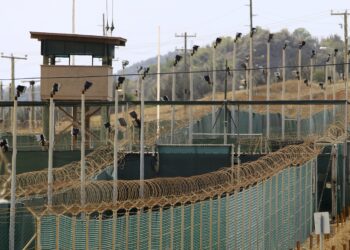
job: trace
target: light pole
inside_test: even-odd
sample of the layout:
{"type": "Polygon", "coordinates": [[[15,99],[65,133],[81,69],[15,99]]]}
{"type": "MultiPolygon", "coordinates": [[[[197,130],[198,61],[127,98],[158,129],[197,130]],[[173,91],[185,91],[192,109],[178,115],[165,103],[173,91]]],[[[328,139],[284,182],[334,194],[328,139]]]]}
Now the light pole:
{"type": "Polygon", "coordinates": [[[81,96],[81,181],[81,206],[84,207],[86,203],[86,192],[85,188],[86,184],[86,177],[85,179],[86,172],[85,151],[86,144],[85,131],[85,95],[86,91],[94,84],[92,82],[86,81],[83,88],[81,96]]]}
{"type": "MultiPolygon", "coordinates": [[[[249,63],[249,92],[248,97],[249,101],[252,101],[253,93],[253,51],[253,36],[256,32],[256,28],[251,28],[250,33],[250,43],[249,63]]],[[[249,125],[248,129],[250,135],[251,134],[253,133],[253,115],[252,106],[250,103],[249,108],[249,125]]]]}
{"type": "Polygon", "coordinates": [[[48,206],[51,207],[52,205],[53,182],[53,159],[54,141],[55,129],[54,112],[55,106],[54,101],[53,99],[55,94],[59,91],[60,87],[60,83],[54,83],[52,89],[50,96],[49,118],[49,142],[48,163],[48,206]]]}
{"type": "MultiPolygon", "coordinates": [[[[315,58],[316,54],[315,50],[312,50],[312,53],[310,59],[310,72],[309,95],[309,100],[312,101],[313,99],[312,90],[313,76],[314,70],[315,58]]],[[[313,107],[310,103],[309,108],[309,133],[312,134],[313,132],[313,121],[312,117],[313,111],[313,107]]]]}
{"type": "Polygon", "coordinates": [[[140,136],[140,198],[143,198],[144,196],[144,121],[144,80],[149,71],[149,67],[146,67],[144,71],[141,80],[141,112],[140,136]]]}
{"type": "MultiPolygon", "coordinates": [[[[199,47],[198,45],[194,45],[192,49],[192,51],[190,55],[189,68],[190,87],[190,101],[192,102],[194,99],[193,79],[192,68],[193,59],[192,58],[195,54],[198,51],[199,47]]],[[[189,144],[192,144],[193,142],[193,107],[194,106],[190,105],[189,112],[189,144]]]]}
{"type": "MultiPolygon", "coordinates": [[[[179,63],[182,58],[182,56],[178,55],[176,55],[175,58],[173,65],[173,69],[172,84],[172,101],[175,101],[176,97],[175,89],[176,81],[176,67],[178,63],[179,63]]],[[[173,144],[174,142],[174,130],[175,112],[175,107],[176,106],[172,105],[172,109],[171,124],[171,139],[170,144],[173,144]]]]}
{"type": "MultiPolygon", "coordinates": [[[[301,83],[302,73],[302,53],[301,55],[302,49],[305,45],[306,44],[305,41],[301,41],[298,46],[298,85],[297,100],[300,101],[301,95],[301,87],[302,81],[301,83]]],[[[298,104],[297,111],[297,139],[300,140],[301,126],[301,109],[299,105],[298,104]]]]}
{"type": "Polygon", "coordinates": [[[139,66],[137,70],[137,72],[139,75],[137,82],[137,93],[138,101],[140,101],[140,90],[141,92],[140,88],[140,84],[142,76],[142,75],[141,71],[145,69],[141,66],[139,66]]]}
{"type": "MultiPolygon", "coordinates": [[[[338,49],[334,49],[333,57],[333,61],[332,76],[332,81],[333,79],[332,86],[332,94],[333,102],[336,98],[336,93],[335,88],[336,80],[336,61],[337,57],[338,49]]],[[[333,123],[335,122],[336,112],[336,107],[333,103],[333,114],[332,112],[333,123]]]]}
{"type": "MultiPolygon", "coordinates": [[[[213,72],[213,80],[212,85],[213,83],[212,90],[212,101],[216,100],[215,99],[216,89],[216,49],[218,45],[222,42],[222,38],[218,37],[218,39],[217,37],[213,46],[213,54],[212,58],[213,72]]],[[[212,127],[214,127],[215,121],[215,107],[213,104],[212,109],[212,127]]]]}
{"type": "Polygon", "coordinates": [[[14,250],[15,248],[15,228],[16,206],[16,174],[17,146],[17,109],[18,99],[20,95],[24,93],[26,89],[26,87],[21,85],[18,85],[16,89],[16,94],[14,97],[13,109],[12,134],[13,138],[12,139],[12,156],[11,179],[11,193],[10,210],[10,214],[9,237],[9,248],[10,250],[14,250]]]}
{"type": "MultiPolygon", "coordinates": [[[[285,92],[286,86],[285,88],[286,76],[286,55],[287,41],[286,41],[282,49],[282,100],[285,100],[285,92]]],[[[282,140],[285,140],[285,107],[286,106],[282,105],[281,119],[282,131],[282,140]]]]}
{"type": "MultiPolygon", "coordinates": [[[[273,34],[270,33],[268,37],[267,44],[267,70],[266,91],[266,95],[267,101],[270,101],[270,71],[270,49],[271,41],[273,38],[273,34]]],[[[267,105],[266,125],[266,135],[267,143],[270,137],[270,105],[267,105]]]]}
{"type": "Polygon", "coordinates": [[[119,92],[118,92],[120,85],[123,85],[123,90],[124,88],[123,82],[125,81],[125,77],[118,76],[118,82],[115,88],[115,108],[114,113],[115,111],[114,118],[114,126],[115,130],[114,137],[114,145],[113,150],[114,154],[114,158],[113,185],[113,204],[117,204],[116,203],[118,199],[118,172],[118,118],[119,102],[119,92]]]}
{"type": "MultiPolygon", "coordinates": [[[[242,35],[243,34],[239,32],[235,34],[237,35],[236,36],[233,42],[233,61],[232,82],[232,101],[235,101],[236,99],[236,82],[237,80],[236,75],[237,77],[236,70],[236,66],[237,48],[237,43],[239,39],[242,35]]],[[[234,135],[235,117],[235,107],[236,106],[232,105],[231,110],[231,116],[233,123],[231,127],[232,127],[232,132],[234,135]]]]}

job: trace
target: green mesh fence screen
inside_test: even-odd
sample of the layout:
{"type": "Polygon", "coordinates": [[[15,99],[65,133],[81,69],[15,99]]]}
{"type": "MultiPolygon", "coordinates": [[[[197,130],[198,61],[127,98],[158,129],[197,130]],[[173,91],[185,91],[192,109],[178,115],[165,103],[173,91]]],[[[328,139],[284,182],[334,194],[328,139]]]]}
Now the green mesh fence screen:
{"type": "Polygon", "coordinates": [[[106,217],[101,214],[96,216],[88,215],[84,217],[71,217],[63,215],[46,215],[41,218],[40,228],[42,249],[56,249],[56,243],[59,249],[86,249],[187,249],[191,246],[195,249],[209,249],[213,248],[228,249],[289,249],[294,247],[297,241],[303,242],[311,232],[312,226],[313,197],[312,190],[312,160],[299,167],[290,167],[264,181],[245,189],[221,196],[190,204],[178,204],[174,206],[130,212],[116,216],[106,217]]]}

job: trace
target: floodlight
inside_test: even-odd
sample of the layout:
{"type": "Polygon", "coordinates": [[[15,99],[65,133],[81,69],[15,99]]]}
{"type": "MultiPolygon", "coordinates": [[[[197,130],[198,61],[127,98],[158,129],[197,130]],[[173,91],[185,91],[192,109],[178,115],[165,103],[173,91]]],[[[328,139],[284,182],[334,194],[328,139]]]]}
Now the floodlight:
{"type": "Polygon", "coordinates": [[[304,79],[304,83],[306,86],[310,86],[309,85],[308,79],[304,79]]]}
{"type": "Polygon", "coordinates": [[[51,94],[52,96],[56,94],[54,93],[56,93],[60,90],[61,84],[59,83],[54,83],[52,87],[52,91],[51,94]]]}
{"type": "Polygon", "coordinates": [[[178,55],[176,55],[175,58],[173,66],[176,66],[178,62],[182,59],[182,56],[178,55]]]}
{"type": "Polygon", "coordinates": [[[72,136],[77,136],[79,133],[79,128],[74,128],[73,126],[71,133],[72,136]]]}
{"type": "Polygon", "coordinates": [[[106,122],[105,124],[104,122],[104,126],[106,129],[111,128],[111,126],[110,122],[106,122]]]}
{"type": "Polygon", "coordinates": [[[142,79],[146,79],[145,78],[148,73],[150,68],[148,67],[144,69],[143,75],[142,79]]]}
{"type": "Polygon", "coordinates": [[[35,81],[34,80],[30,80],[29,83],[32,87],[33,86],[35,85],[35,81]]]}
{"type": "Polygon", "coordinates": [[[129,114],[133,119],[137,119],[138,117],[137,113],[135,111],[131,111],[129,114]]]}
{"type": "Polygon", "coordinates": [[[125,119],[124,118],[120,118],[118,119],[120,126],[124,127],[127,127],[127,124],[125,119]]]}
{"type": "Polygon", "coordinates": [[[17,92],[17,97],[21,97],[19,96],[24,93],[26,89],[26,87],[22,85],[18,85],[16,88],[17,92]]]}
{"type": "Polygon", "coordinates": [[[305,41],[301,41],[301,43],[300,41],[298,47],[299,45],[299,49],[302,49],[303,45],[304,47],[306,43],[305,41]]]}
{"type": "Polygon", "coordinates": [[[337,56],[338,50],[339,49],[334,49],[334,56],[337,56]]]}
{"type": "Polygon", "coordinates": [[[141,67],[140,65],[137,70],[138,73],[140,73],[143,69],[142,65],[141,67]]]}
{"type": "Polygon", "coordinates": [[[214,46],[215,49],[222,41],[222,38],[218,37],[219,38],[216,38],[214,46]]]}
{"type": "Polygon", "coordinates": [[[141,123],[140,119],[136,119],[132,121],[132,122],[134,126],[134,127],[139,128],[141,128],[141,123]]]}
{"type": "Polygon", "coordinates": [[[276,80],[281,80],[280,72],[274,72],[274,76],[278,79],[276,80]]]}
{"type": "Polygon", "coordinates": [[[209,75],[205,75],[204,78],[206,82],[210,85],[212,84],[211,80],[209,75]]]}
{"type": "Polygon", "coordinates": [[[88,81],[86,81],[84,85],[84,91],[83,89],[84,92],[90,88],[93,84],[92,82],[88,81]]]}
{"type": "Polygon", "coordinates": [[[275,34],[270,33],[268,37],[268,43],[270,43],[273,38],[273,35],[275,34]]]}
{"type": "Polygon", "coordinates": [[[283,51],[284,50],[287,48],[288,44],[288,42],[286,40],[285,43],[283,47],[283,51]]]}
{"type": "Polygon", "coordinates": [[[242,33],[238,32],[237,31],[236,36],[234,40],[234,42],[238,42],[237,41],[240,37],[241,39],[242,33]]]}
{"type": "Polygon", "coordinates": [[[252,29],[251,27],[250,36],[251,37],[253,37],[254,33],[256,33],[257,29],[253,27],[252,29]]]}
{"type": "Polygon", "coordinates": [[[4,151],[2,152],[7,152],[9,148],[8,140],[3,138],[3,139],[0,140],[0,148],[4,151]]]}
{"type": "Polygon", "coordinates": [[[327,80],[328,80],[330,84],[332,81],[332,76],[328,76],[327,80]]]}
{"type": "Polygon", "coordinates": [[[121,84],[123,84],[124,80],[125,82],[125,77],[119,76],[118,78],[118,82],[116,88],[118,89],[121,84]]]}
{"type": "Polygon", "coordinates": [[[194,45],[192,49],[191,56],[192,56],[198,51],[199,47],[198,45],[194,45]]]}
{"type": "Polygon", "coordinates": [[[124,60],[123,59],[122,64],[123,69],[125,69],[126,66],[129,65],[129,61],[128,60],[124,60]]]}
{"type": "Polygon", "coordinates": [[[326,61],[326,63],[329,62],[331,55],[329,53],[326,61]]]}
{"type": "Polygon", "coordinates": [[[229,76],[231,75],[231,71],[230,67],[227,66],[226,71],[229,76]]]}
{"type": "Polygon", "coordinates": [[[324,90],[325,89],[324,86],[324,82],[319,82],[319,84],[320,88],[324,90]]]}
{"type": "Polygon", "coordinates": [[[311,58],[315,57],[316,55],[316,51],[314,50],[312,50],[311,58]]]}
{"type": "Polygon", "coordinates": [[[169,101],[168,95],[167,97],[166,95],[162,97],[161,100],[164,101],[169,101]]]}
{"type": "Polygon", "coordinates": [[[42,134],[38,135],[35,135],[36,141],[40,143],[41,146],[45,146],[46,142],[46,139],[44,135],[42,134]]]}

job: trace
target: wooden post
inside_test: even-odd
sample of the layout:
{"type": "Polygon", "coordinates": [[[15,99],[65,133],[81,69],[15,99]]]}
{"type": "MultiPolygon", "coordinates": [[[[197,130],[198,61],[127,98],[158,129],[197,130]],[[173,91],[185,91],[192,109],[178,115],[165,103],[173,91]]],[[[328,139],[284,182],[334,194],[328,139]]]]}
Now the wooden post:
{"type": "Polygon", "coordinates": [[[312,249],[313,245],[313,237],[314,236],[310,235],[310,241],[309,248],[312,249]]]}
{"type": "Polygon", "coordinates": [[[334,250],[336,250],[336,247],[333,245],[331,249],[334,250]]]}
{"type": "Polygon", "coordinates": [[[346,244],[343,244],[343,250],[346,250],[346,244]]]}
{"type": "Polygon", "coordinates": [[[321,244],[320,243],[320,235],[317,235],[317,245],[321,244]]]}
{"type": "Polygon", "coordinates": [[[298,240],[296,246],[297,244],[297,250],[301,250],[300,242],[298,240]]]}

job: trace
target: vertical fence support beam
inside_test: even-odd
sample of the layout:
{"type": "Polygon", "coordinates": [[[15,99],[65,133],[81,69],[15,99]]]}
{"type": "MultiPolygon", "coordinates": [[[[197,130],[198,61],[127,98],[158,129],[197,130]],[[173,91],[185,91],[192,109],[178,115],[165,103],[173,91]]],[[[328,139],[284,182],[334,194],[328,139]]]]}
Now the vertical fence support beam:
{"type": "Polygon", "coordinates": [[[238,249],[237,242],[237,231],[238,227],[237,212],[235,211],[238,211],[238,207],[237,200],[238,192],[237,188],[234,192],[234,212],[235,210],[233,217],[234,215],[234,221],[233,225],[237,225],[235,226],[234,235],[233,243],[234,245],[234,249],[238,249]]]}
{"type": "Polygon", "coordinates": [[[226,249],[229,249],[230,247],[230,216],[229,205],[230,197],[229,193],[226,193],[226,205],[225,212],[226,226],[226,230],[225,228],[226,235],[225,239],[226,243],[225,245],[226,249]]]}
{"type": "Polygon", "coordinates": [[[185,249],[184,248],[185,241],[184,240],[184,233],[185,229],[184,220],[184,204],[181,204],[181,223],[180,240],[181,250],[185,249]]]}
{"type": "Polygon", "coordinates": [[[159,248],[159,249],[163,249],[162,242],[163,244],[163,207],[160,207],[159,218],[160,224],[159,222],[160,233],[159,248]]]}
{"type": "Polygon", "coordinates": [[[212,197],[210,197],[209,208],[209,249],[212,249],[212,236],[213,232],[212,228],[212,224],[213,218],[212,220],[213,214],[213,201],[212,197]]]}
{"type": "Polygon", "coordinates": [[[171,205],[170,210],[170,249],[174,249],[174,207],[175,206],[171,205]]]}
{"type": "Polygon", "coordinates": [[[99,213],[99,234],[98,232],[99,237],[98,244],[99,250],[102,250],[102,236],[103,238],[102,233],[102,213],[99,213]]]}
{"type": "Polygon", "coordinates": [[[202,228],[203,223],[202,216],[202,212],[203,208],[202,210],[203,204],[202,206],[203,202],[200,202],[200,222],[199,226],[200,232],[199,231],[200,237],[200,245],[199,249],[203,249],[202,239],[203,237],[202,233],[203,235],[202,228]]]}
{"type": "Polygon", "coordinates": [[[77,219],[75,214],[72,218],[72,249],[75,250],[76,248],[76,243],[75,245],[76,241],[76,219],[77,219]]]}
{"type": "Polygon", "coordinates": [[[115,210],[113,210],[113,215],[112,230],[112,249],[116,249],[116,239],[115,241],[116,235],[117,219],[117,211],[115,210]]]}
{"type": "Polygon", "coordinates": [[[220,235],[221,219],[220,221],[221,213],[221,193],[218,197],[217,201],[218,203],[217,221],[217,248],[220,249],[220,241],[221,235],[220,235]]]}
{"type": "MultiPolygon", "coordinates": [[[[85,218],[86,222],[85,238],[85,249],[88,250],[89,248],[89,219],[90,215],[87,213],[85,218]]],[[[99,237],[100,239],[100,234],[99,237]]]]}
{"type": "Polygon", "coordinates": [[[152,208],[149,208],[148,213],[148,249],[152,249],[152,208]]]}
{"type": "Polygon", "coordinates": [[[37,245],[36,249],[39,250],[41,250],[41,217],[38,216],[36,219],[37,239],[37,245]]]}
{"type": "Polygon", "coordinates": [[[56,249],[57,250],[61,249],[60,248],[60,240],[59,242],[60,236],[60,215],[57,215],[56,218],[56,247],[55,245],[56,249]]]}
{"type": "Polygon", "coordinates": [[[126,232],[125,239],[125,249],[129,249],[129,211],[127,211],[125,217],[126,222],[125,225],[125,234],[126,232]]]}
{"type": "Polygon", "coordinates": [[[269,218],[270,222],[269,229],[269,248],[272,249],[272,219],[273,215],[272,214],[272,178],[273,180],[274,176],[272,176],[269,181],[269,211],[269,218]]]}
{"type": "Polygon", "coordinates": [[[140,239],[141,241],[140,232],[140,213],[141,213],[139,209],[138,208],[137,215],[137,243],[136,241],[137,246],[137,250],[141,249],[140,248],[140,239]]]}
{"type": "Polygon", "coordinates": [[[191,233],[190,238],[191,244],[190,246],[191,250],[194,250],[194,225],[195,227],[194,222],[194,214],[195,216],[194,209],[194,203],[191,203],[191,233]]]}

